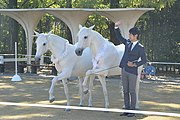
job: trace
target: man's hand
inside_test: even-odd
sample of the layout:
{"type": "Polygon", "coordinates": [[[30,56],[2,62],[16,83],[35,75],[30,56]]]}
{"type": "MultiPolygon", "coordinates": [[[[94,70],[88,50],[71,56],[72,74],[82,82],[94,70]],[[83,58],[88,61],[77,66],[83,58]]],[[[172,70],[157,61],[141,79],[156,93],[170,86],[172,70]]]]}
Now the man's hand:
{"type": "Polygon", "coordinates": [[[115,27],[120,27],[120,26],[122,22],[121,21],[117,21],[115,24],[115,27]]]}
{"type": "Polygon", "coordinates": [[[137,65],[132,62],[128,61],[127,65],[129,66],[127,67],[137,67],[137,65]]]}

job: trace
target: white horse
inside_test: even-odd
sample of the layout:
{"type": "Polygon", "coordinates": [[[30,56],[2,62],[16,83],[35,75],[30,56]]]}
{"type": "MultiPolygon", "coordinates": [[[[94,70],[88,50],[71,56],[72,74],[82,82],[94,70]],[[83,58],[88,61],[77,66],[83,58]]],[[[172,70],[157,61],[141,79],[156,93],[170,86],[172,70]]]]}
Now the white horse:
{"type": "Polygon", "coordinates": [[[55,64],[55,68],[57,69],[58,73],[59,74],[52,79],[52,83],[49,92],[49,101],[52,102],[56,99],[55,98],[53,94],[54,90],[55,83],[60,80],[62,80],[64,86],[64,90],[67,100],[67,106],[71,105],[70,104],[68,88],[67,83],[67,78],[69,78],[73,76],[78,77],[79,81],[79,85],[80,101],[80,106],[84,105],[83,104],[83,97],[82,84],[85,74],[87,70],[92,69],[92,65],[91,58],[92,60],[90,49],[86,49],[83,55],[79,57],[79,56],[76,55],[74,51],[75,51],[76,45],[73,45],[69,44],[68,40],[53,34],[50,32],[47,34],[42,33],[40,34],[36,32],[35,33],[37,37],[36,43],[37,47],[36,49],[37,49],[35,57],[35,60],[40,60],[41,56],[49,50],[50,50],[52,54],[51,57],[52,62],[55,64]]]}
{"type": "MultiPolygon", "coordinates": [[[[93,26],[89,28],[80,26],[79,24],[79,27],[80,29],[77,35],[78,39],[78,43],[77,47],[75,51],[78,56],[81,56],[84,50],[88,47],[91,49],[92,53],[93,69],[86,72],[86,76],[84,81],[83,83],[83,87],[86,86],[89,75],[90,77],[92,74],[96,74],[98,77],[102,85],[103,90],[105,99],[105,107],[108,108],[109,104],[108,96],[107,92],[106,85],[105,77],[107,76],[116,75],[120,75],[121,73],[121,69],[119,68],[119,64],[121,60],[124,53],[125,47],[123,44],[116,46],[115,45],[111,43],[100,34],[97,32],[93,30],[92,30],[94,26],[93,26]]],[[[138,79],[137,88],[137,93],[138,95],[139,87],[139,81],[138,79]]],[[[140,73],[142,71],[142,67],[139,67],[138,69],[138,73],[140,73]]],[[[91,95],[92,89],[92,87],[90,87],[89,90],[89,95],[91,95]]],[[[89,100],[90,103],[88,104],[92,105],[91,100],[89,100]]],[[[89,88],[84,88],[84,92],[85,91],[89,88]]],[[[136,104],[137,109],[138,108],[138,104],[136,104]]],[[[140,77],[137,78],[140,79],[140,77]]],[[[90,99],[92,98],[90,97],[89,97],[90,99]]],[[[138,101],[138,96],[137,99],[138,101]]]]}

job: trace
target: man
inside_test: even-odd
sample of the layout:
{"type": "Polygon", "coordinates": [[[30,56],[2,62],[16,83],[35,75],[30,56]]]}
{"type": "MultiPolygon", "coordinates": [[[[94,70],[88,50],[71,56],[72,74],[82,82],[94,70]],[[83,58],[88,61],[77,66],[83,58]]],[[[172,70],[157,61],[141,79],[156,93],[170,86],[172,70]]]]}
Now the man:
{"type": "MultiPolygon", "coordinates": [[[[146,63],[146,56],[144,47],[140,44],[138,39],[139,37],[140,32],[139,31],[136,27],[131,28],[129,31],[129,38],[128,40],[121,36],[119,28],[121,24],[121,22],[119,21],[115,23],[115,31],[116,39],[122,42],[125,46],[125,52],[122,59],[120,63],[120,67],[122,68],[122,81],[124,97],[124,101],[125,109],[130,110],[135,110],[136,102],[136,85],[138,73],[138,67],[146,63]],[[138,61],[140,57],[141,59],[142,60],[138,61]]],[[[119,116],[125,116],[132,117],[136,115],[133,113],[124,113],[119,116]]]]}

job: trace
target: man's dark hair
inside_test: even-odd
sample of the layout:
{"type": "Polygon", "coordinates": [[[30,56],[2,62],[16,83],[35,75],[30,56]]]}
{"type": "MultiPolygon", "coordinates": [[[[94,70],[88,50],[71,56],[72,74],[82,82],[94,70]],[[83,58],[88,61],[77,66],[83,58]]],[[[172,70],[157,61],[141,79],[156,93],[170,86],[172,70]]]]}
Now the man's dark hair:
{"type": "Polygon", "coordinates": [[[139,29],[136,27],[134,27],[130,29],[129,32],[131,34],[136,35],[137,34],[139,38],[140,33],[139,29]]]}

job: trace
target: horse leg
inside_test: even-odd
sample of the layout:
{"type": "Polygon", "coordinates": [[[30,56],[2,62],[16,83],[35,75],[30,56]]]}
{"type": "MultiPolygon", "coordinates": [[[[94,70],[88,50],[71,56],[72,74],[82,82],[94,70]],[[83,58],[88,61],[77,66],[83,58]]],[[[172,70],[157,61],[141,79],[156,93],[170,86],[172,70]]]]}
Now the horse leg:
{"type": "Polygon", "coordinates": [[[139,109],[139,90],[140,78],[138,74],[137,78],[136,87],[136,107],[134,108],[139,109]]]}
{"type": "MultiPolygon", "coordinates": [[[[86,75],[84,79],[84,82],[83,82],[83,92],[84,94],[87,94],[88,92],[87,82],[88,82],[89,77],[91,77],[91,75],[93,75],[94,70],[93,69],[92,70],[89,70],[86,72],[86,75]]],[[[94,77],[92,76],[92,77],[94,77]]],[[[90,79],[91,79],[91,78],[90,79]]]]}
{"type": "Polygon", "coordinates": [[[51,86],[49,90],[49,101],[51,104],[54,100],[55,102],[55,98],[53,94],[54,90],[55,83],[56,83],[58,79],[57,76],[53,78],[52,81],[51,86]]]}
{"type": "MultiPolygon", "coordinates": [[[[54,89],[55,83],[59,80],[57,79],[62,80],[58,78],[60,77],[57,77],[61,75],[58,73],[58,76],[55,76],[52,80],[51,85],[49,91],[49,101],[51,104],[54,100],[55,102],[55,98],[53,94],[54,93],[54,89]]],[[[55,67],[58,72],[58,69],[57,69],[59,66],[59,64],[55,64],[55,67]]],[[[50,57],[53,59],[53,56],[50,57]]]]}
{"type": "Polygon", "coordinates": [[[51,86],[49,91],[49,102],[52,103],[55,100],[55,97],[53,95],[55,83],[60,80],[66,79],[65,78],[68,78],[69,76],[68,74],[69,74],[67,71],[64,71],[59,74],[59,75],[53,78],[52,80],[51,86]],[[68,73],[68,74],[67,73],[68,73]]]}
{"type": "Polygon", "coordinates": [[[86,75],[83,82],[83,93],[86,94],[88,93],[88,90],[87,83],[90,76],[88,75],[86,75]]]}
{"type": "Polygon", "coordinates": [[[89,87],[89,95],[88,106],[91,107],[92,105],[92,93],[93,87],[93,83],[95,76],[96,75],[92,75],[90,76],[89,87]]]}
{"type": "MultiPolygon", "coordinates": [[[[68,84],[67,79],[62,79],[63,84],[64,86],[64,90],[67,101],[67,106],[71,106],[70,105],[69,92],[67,84],[68,84]]],[[[65,111],[67,112],[71,110],[72,109],[66,108],[65,111]]]]}
{"type": "Polygon", "coordinates": [[[82,86],[83,81],[83,77],[78,77],[79,81],[79,87],[80,101],[79,106],[83,106],[84,102],[84,98],[83,89],[83,84],[82,86]]]}
{"type": "Polygon", "coordinates": [[[99,75],[98,76],[98,77],[102,85],[104,95],[105,103],[105,108],[108,108],[109,106],[109,102],[107,90],[106,85],[105,76],[99,75]]]}
{"type": "Polygon", "coordinates": [[[69,92],[67,84],[68,84],[67,79],[62,79],[63,84],[64,88],[65,95],[67,99],[67,106],[69,106],[70,105],[69,92]]]}
{"type": "Polygon", "coordinates": [[[139,109],[139,89],[140,81],[140,77],[143,67],[144,66],[139,66],[138,69],[138,73],[136,87],[136,109],[139,109]]]}

